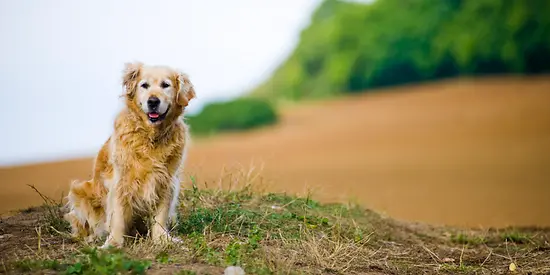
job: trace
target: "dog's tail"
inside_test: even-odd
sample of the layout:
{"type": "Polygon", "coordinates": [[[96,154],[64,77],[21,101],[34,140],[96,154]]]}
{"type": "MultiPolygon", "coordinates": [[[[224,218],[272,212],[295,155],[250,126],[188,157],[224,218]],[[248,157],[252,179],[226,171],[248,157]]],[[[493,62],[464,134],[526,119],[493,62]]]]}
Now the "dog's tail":
{"type": "Polygon", "coordinates": [[[100,233],[96,231],[103,228],[105,212],[103,205],[103,200],[106,193],[103,186],[99,186],[92,181],[73,181],[70,186],[70,190],[67,197],[67,204],[69,211],[65,216],[65,218],[71,225],[73,236],[78,237],[88,236],[92,233],[100,233]]]}

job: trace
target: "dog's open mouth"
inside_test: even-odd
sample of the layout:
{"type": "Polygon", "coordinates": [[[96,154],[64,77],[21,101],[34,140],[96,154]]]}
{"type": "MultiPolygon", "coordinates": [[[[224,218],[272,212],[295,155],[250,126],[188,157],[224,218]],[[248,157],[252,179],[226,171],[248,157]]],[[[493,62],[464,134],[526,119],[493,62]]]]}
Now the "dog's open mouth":
{"type": "Polygon", "coordinates": [[[161,121],[165,118],[170,108],[171,107],[168,107],[165,113],[161,114],[155,111],[147,113],[149,121],[150,121],[153,123],[161,121]]]}

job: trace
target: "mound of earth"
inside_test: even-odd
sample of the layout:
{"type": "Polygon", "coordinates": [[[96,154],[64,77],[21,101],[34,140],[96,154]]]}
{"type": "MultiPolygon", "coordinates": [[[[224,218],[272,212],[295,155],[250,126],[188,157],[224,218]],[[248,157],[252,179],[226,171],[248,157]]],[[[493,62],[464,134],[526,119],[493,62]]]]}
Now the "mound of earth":
{"type": "Polygon", "coordinates": [[[126,248],[103,251],[94,249],[102,242],[87,244],[69,237],[67,223],[61,219],[64,209],[49,199],[43,207],[27,209],[0,221],[0,272],[15,274],[115,274],[222,274],[227,266],[241,266],[249,274],[506,274],[512,272],[527,274],[548,274],[550,270],[550,228],[516,228],[465,231],[450,227],[436,227],[422,224],[399,222],[353,204],[322,204],[309,198],[300,198],[282,194],[261,192],[247,184],[243,189],[225,191],[199,188],[194,185],[183,193],[177,222],[172,229],[172,233],[181,237],[185,244],[154,244],[145,236],[127,236],[126,248]]]}

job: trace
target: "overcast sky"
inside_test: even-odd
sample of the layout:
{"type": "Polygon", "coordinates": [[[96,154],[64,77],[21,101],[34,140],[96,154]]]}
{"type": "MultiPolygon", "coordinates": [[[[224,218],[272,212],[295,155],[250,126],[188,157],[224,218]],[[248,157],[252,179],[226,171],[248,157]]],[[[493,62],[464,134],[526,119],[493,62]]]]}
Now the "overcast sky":
{"type": "Polygon", "coordinates": [[[198,99],[190,104],[190,112],[198,110],[205,102],[233,97],[252,88],[268,76],[292,50],[297,43],[300,31],[308,24],[311,13],[318,4],[319,0],[210,0],[138,1],[134,0],[100,1],[79,1],[69,0],[47,1],[34,0],[18,1],[0,0],[0,87],[3,116],[0,127],[0,166],[93,155],[112,132],[112,122],[121,105],[121,71],[125,62],[138,60],[146,63],[167,65],[177,67],[188,73],[196,87],[198,99]]]}

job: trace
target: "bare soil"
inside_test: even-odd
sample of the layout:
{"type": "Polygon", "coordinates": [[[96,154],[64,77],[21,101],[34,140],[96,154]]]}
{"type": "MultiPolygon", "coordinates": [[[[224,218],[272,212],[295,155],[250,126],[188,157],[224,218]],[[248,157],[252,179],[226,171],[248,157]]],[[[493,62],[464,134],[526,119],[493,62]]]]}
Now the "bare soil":
{"type": "MultiPolygon", "coordinates": [[[[498,230],[461,230],[449,227],[439,227],[416,223],[405,223],[381,216],[369,210],[341,205],[323,205],[308,200],[277,195],[237,191],[227,193],[194,191],[184,196],[181,221],[191,232],[183,233],[180,228],[175,231],[184,241],[184,245],[168,246],[156,246],[146,240],[135,243],[129,242],[123,251],[133,259],[151,261],[145,274],[222,274],[228,259],[238,259],[249,274],[550,274],[550,228],[509,228],[498,230]],[[201,221],[208,218],[209,213],[218,213],[221,220],[211,220],[205,224],[201,221]],[[237,209],[230,205],[239,204],[237,209]]],[[[67,265],[76,266],[75,259],[87,245],[68,237],[67,231],[61,227],[55,230],[47,225],[61,216],[53,217],[47,214],[54,208],[50,206],[28,209],[17,214],[0,220],[0,274],[55,274],[67,270],[67,265]],[[59,263],[55,268],[50,264],[54,259],[59,263]]],[[[238,177],[241,184],[244,177],[238,177]]],[[[97,246],[100,242],[91,245],[97,246]]]]}

